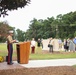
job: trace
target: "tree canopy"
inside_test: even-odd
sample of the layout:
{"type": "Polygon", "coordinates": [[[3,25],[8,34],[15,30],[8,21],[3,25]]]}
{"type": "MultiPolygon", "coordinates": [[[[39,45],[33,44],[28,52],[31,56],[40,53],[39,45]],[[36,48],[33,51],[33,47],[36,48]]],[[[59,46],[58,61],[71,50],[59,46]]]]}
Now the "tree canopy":
{"type": "Polygon", "coordinates": [[[18,10],[16,9],[21,8],[29,4],[30,2],[30,0],[0,0],[0,16],[3,15],[3,16],[8,15],[7,13],[8,9],[9,11],[14,10],[18,10]]]}
{"type": "Polygon", "coordinates": [[[29,28],[26,32],[26,36],[29,40],[30,39],[34,37],[37,41],[38,38],[44,38],[44,39],[52,37],[55,38],[63,38],[61,39],[68,38],[74,38],[76,35],[76,11],[74,12],[70,12],[66,14],[62,15],[62,14],[57,15],[57,17],[56,18],[52,17],[48,17],[47,19],[41,20],[43,19],[38,20],[34,18],[30,23],[29,28]]]}
{"type": "Polygon", "coordinates": [[[5,41],[9,30],[14,30],[14,27],[9,26],[7,22],[0,22],[0,42],[1,42],[5,41]]]}
{"type": "Polygon", "coordinates": [[[76,35],[76,11],[74,12],[70,12],[66,14],[62,15],[62,14],[57,15],[56,18],[52,17],[47,17],[47,19],[43,19],[45,20],[41,19],[37,20],[35,17],[34,19],[30,21],[29,29],[25,32],[23,32],[23,31],[19,29],[15,30],[15,28],[10,26],[5,22],[1,22],[0,25],[0,41],[2,41],[2,38],[4,42],[5,36],[6,35],[7,35],[8,30],[14,30],[15,34],[15,37],[13,38],[15,38],[19,41],[23,41],[33,39],[31,38],[35,38],[36,41],[39,37],[40,38],[46,39],[51,37],[56,38],[62,38],[60,39],[69,38],[74,38],[76,35]]]}
{"type": "Polygon", "coordinates": [[[11,27],[7,22],[0,22],[0,42],[5,42],[6,40],[6,38],[8,34],[9,30],[13,30],[14,31],[14,35],[13,38],[19,41],[25,41],[26,37],[25,39],[25,32],[19,29],[16,30],[15,27],[11,27]]]}

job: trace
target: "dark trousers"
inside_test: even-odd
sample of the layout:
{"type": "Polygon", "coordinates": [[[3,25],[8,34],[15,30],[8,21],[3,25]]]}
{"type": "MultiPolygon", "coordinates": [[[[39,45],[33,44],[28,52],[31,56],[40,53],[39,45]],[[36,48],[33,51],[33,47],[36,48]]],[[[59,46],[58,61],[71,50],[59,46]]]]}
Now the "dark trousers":
{"type": "Polygon", "coordinates": [[[75,45],[75,52],[76,50],[76,43],[75,45]]]}
{"type": "Polygon", "coordinates": [[[35,53],[35,47],[34,46],[30,48],[32,49],[31,52],[31,53],[35,53]]]}
{"type": "Polygon", "coordinates": [[[12,63],[12,60],[13,48],[12,44],[8,44],[7,47],[8,51],[7,62],[8,63],[12,63]]]}
{"type": "Polygon", "coordinates": [[[53,52],[53,45],[50,45],[49,49],[50,47],[49,52],[53,52]]]}

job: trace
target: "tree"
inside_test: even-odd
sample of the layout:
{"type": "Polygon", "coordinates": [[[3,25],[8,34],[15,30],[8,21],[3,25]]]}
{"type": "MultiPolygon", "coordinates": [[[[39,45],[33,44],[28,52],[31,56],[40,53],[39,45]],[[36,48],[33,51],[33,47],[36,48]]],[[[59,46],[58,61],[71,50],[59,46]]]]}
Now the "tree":
{"type": "Polygon", "coordinates": [[[8,9],[9,11],[14,10],[16,10],[20,7],[21,8],[30,3],[30,0],[0,0],[0,16],[3,15],[3,16],[8,15],[7,13],[8,9]]]}
{"type": "Polygon", "coordinates": [[[6,22],[0,22],[0,32],[1,36],[6,37],[8,33],[9,30],[13,30],[13,27],[9,26],[6,22]]]}
{"type": "Polygon", "coordinates": [[[32,20],[28,30],[26,32],[26,36],[27,34],[26,38],[30,38],[29,39],[33,37],[37,39],[39,38],[43,38],[44,39],[52,37],[54,38],[58,37],[56,38],[63,38],[61,39],[68,38],[76,36],[76,12],[71,12],[63,15],[61,14],[57,15],[56,20],[54,17],[48,18],[44,20],[40,19],[41,20],[34,19],[32,20]]]}
{"type": "Polygon", "coordinates": [[[75,30],[74,37],[76,37],[76,32],[75,30]]]}
{"type": "Polygon", "coordinates": [[[0,22],[0,42],[5,42],[7,35],[9,30],[14,30],[14,27],[9,26],[6,22],[0,22]]]}
{"type": "Polygon", "coordinates": [[[22,42],[25,41],[25,32],[21,31],[23,30],[17,29],[16,32],[17,30],[16,38],[17,40],[22,42]]]}

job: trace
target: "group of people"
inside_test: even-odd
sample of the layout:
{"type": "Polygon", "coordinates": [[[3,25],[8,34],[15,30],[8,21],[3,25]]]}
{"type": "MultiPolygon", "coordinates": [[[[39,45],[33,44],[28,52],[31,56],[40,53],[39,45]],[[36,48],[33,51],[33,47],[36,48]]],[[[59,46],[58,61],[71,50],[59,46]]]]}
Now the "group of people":
{"type": "MultiPolygon", "coordinates": [[[[76,50],[76,37],[74,38],[72,38],[64,39],[62,43],[62,41],[59,37],[58,42],[58,46],[59,48],[57,49],[61,50],[62,48],[63,47],[65,51],[66,53],[66,51],[75,52],[76,50]]],[[[53,50],[54,46],[55,43],[53,38],[50,38],[48,45],[49,49],[50,50],[48,51],[53,53],[53,52],[54,48],[53,50]]]]}
{"type": "MultiPolygon", "coordinates": [[[[35,50],[36,42],[34,38],[32,38],[31,43],[31,53],[35,53],[35,50]]],[[[42,46],[43,48],[42,40],[39,38],[37,41],[37,47],[41,47],[42,46]]]]}
{"type": "MultiPolygon", "coordinates": [[[[8,51],[7,62],[8,65],[12,65],[13,64],[12,60],[13,48],[13,43],[17,41],[15,39],[14,41],[12,37],[13,35],[13,31],[9,31],[9,33],[7,37],[7,47],[8,51]]],[[[70,50],[71,51],[75,52],[76,50],[76,37],[73,39],[69,38],[71,39],[64,39],[63,43],[64,45],[65,52],[70,50]]],[[[31,40],[31,53],[35,53],[35,50],[36,42],[34,38],[31,40]]],[[[50,38],[49,45],[48,43],[49,51],[50,52],[54,53],[53,52],[53,45],[54,41],[53,38],[50,38]]],[[[43,44],[41,39],[38,39],[37,42],[37,46],[40,47],[42,46],[43,49],[43,44]]],[[[60,49],[62,46],[62,40],[60,39],[58,40],[59,46],[60,49]]]]}
{"type": "Polygon", "coordinates": [[[76,50],[76,37],[74,38],[72,38],[64,39],[64,46],[65,52],[68,51],[70,51],[75,52],[76,50]]]}

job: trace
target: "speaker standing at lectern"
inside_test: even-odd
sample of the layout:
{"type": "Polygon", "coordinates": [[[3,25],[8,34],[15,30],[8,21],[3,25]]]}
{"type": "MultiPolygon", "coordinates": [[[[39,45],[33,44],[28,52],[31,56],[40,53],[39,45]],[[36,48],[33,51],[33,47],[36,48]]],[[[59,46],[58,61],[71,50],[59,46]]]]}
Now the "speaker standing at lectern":
{"type": "Polygon", "coordinates": [[[13,31],[9,31],[9,33],[7,37],[7,47],[8,51],[7,62],[8,65],[12,65],[13,64],[12,60],[13,48],[13,43],[17,41],[15,39],[14,41],[12,37],[13,35],[13,31]]]}

